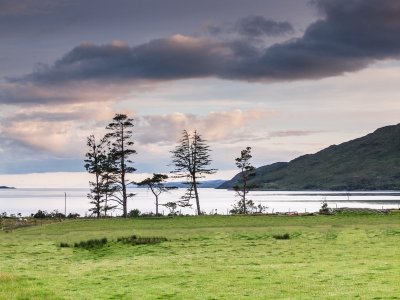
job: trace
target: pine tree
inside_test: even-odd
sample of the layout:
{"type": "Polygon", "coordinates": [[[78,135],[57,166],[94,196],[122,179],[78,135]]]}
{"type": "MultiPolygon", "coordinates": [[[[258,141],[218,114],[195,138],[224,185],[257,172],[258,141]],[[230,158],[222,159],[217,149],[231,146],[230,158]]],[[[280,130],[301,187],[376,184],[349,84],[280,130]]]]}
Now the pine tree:
{"type": "Polygon", "coordinates": [[[131,147],[134,145],[132,138],[133,119],[128,118],[125,114],[116,114],[112,122],[107,125],[106,129],[110,131],[105,137],[110,143],[110,151],[108,154],[108,165],[113,178],[109,178],[112,185],[112,196],[110,200],[114,201],[118,207],[122,207],[123,217],[127,218],[127,205],[128,199],[134,196],[135,194],[127,192],[127,185],[130,183],[127,177],[127,174],[132,173],[137,170],[132,165],[133,161],[129,158],[137,152],[131,147]]]}
{"type": "Polygon", "coordinates": [[[114,201],[113,195],[117,194],[121,189],[118,183],[118,177],[116,174],[118,169],[115,165],[115,161],[113,159],[112,153],[112,149],[110,141],[103,137],[104,158],[101,162],[102,164],[101,168],[102,168],[101,180],[102,178],[102,187],[101,191],[104,196],[104,216],[106,217],[109,210],[113,210],[119,206],[116,204],[111,204],[116,201],[114,201]]]}
{"type": "Polygon", "coordinates": [[[86,153],[85,166],[86,169],[89,173],[94,174],[95,180],[89,182],[90,187],[90,192],[88,196],[90,203],[94,206],[88,209],[100,219],[101,213],[104,209],[104,203],[105,201],[103,192],[102,167],[102,163],[105,158],[104,147],[103,149],[104,144],[102,140],[98,143],[97,143],[94,135],[90,135],[87,139],[87,145],[90,150],[86,153]]]}
{"type": "Polygon", "coordinates": [[[213,174],[217,171],[208,167],[211,163],[209,152],[211,151],[205,140],[195,131],[192,137],[185,129],[177,147],[172,151],[173,157],[172,161],[176,168],[170,173],[174,173],[176,178],[186,178],[187,180],[188,188],[185,194],[177,204],[184,207],[187,206],[191,206],[190,201],[194,197],[196,201],[197,214],[200,215],[201,213],[198,189],[198,178],[204,178],[204,174],[213,174]]]}

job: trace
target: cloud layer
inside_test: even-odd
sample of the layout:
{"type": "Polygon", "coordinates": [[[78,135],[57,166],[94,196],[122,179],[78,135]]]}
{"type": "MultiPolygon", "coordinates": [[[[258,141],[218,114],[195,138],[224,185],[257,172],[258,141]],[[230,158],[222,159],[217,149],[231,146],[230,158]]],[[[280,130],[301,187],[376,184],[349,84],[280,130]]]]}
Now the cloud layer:
{"type": "MultiPolygon", "coordinates": [[[[314,4],[323,15],[321,19],[309,25],[302,37],[263,48],[246,40],[237,39],[229,41],[200,37],[193,37],[180,35],[152,40],[144,44],[132,47],[117,41],[106,45],[82,44],[76,47],[50,66],[45,66],[16,81],[30,82],[42,84],[53,84],[86,80],[107,81],[134,80],[174,80],[178,79],[212,77],[237,80],[258,81],[279,81],[322,78],[359,70],[378,60],[400,58],[400,2],[389,0],[376,1],[372,0],[314,0],[314,4]]],[[[274,22],[258,17],[251,17],[240,20],[235,29],[248,35],[259,36],[266,34],[279,34],[292,30],[290,23],[274,22]]]]}
{"type": "Polygon", "coordinates": [[[205,138],[211,142],[225,142],[237,139],[248,140],[253,138],[254,136],[250,127],[256,125],[261,122],[265,122],[266,119],[275,113],[261,109],[256,109],[245,111],[237,109],[230,111],[210,112],[209,114],[202,116],[191,114],[176,113],[172,114],[164,115],[142,116],[137,118],[137,139],[140,144],[162,143],[173,144],[180,139],[183,129],[190,131],[196,130],[205,138]]]}
{"type": "Polygon", "coordinates": [[[295,32],[292,24],[286,21],[277,21],[270,19],[266,19],[265,17],[257,15],[252,15],[240,19],[233,24],[207,24],[205,27],[206,31],[212,35],[233,34],[237,34],[240,36],[250,38],[259,38],[267,36],[280,36],[295,32]]]}
{"type": "Polygon", "coordinates": [[[218,160],[234,167],[231,156],[247,145],[253,146],[263,159],[276,160],[306,153],[343,139],[344,128],[376,128],[394,120],[398,114],[397,67],[400,49],[400,2],[392,0],[313,0],[313,7],[319,11],[318,20],[310,14],[299,24],[300,11],[288,9],[302,1],[252,0],[250,5],[241,1],[160,1],[160,16],[149,3],[140,9],[137,4],[144,1],[95,1],[99,9],[93,12],[93,1],[0,0],[0,35],[3,39],[5,52],[0,59],[4,63],[3,74],[15,77],[0,80],[0,172],[21,172],[69,170],[81,170],[86,138],[91,133],[101,136],[106,125],[118,111],[135,117],[135,145],[138,149],[139,169],[148,171],[170,159],[169,151],[179,138],[183,129],[198,130],[210,143],[218,160]],[[290,81],[325,78],[363,69],[367,69],[351,76],[339,76],[330,80],[286,83],[290,81]],[[214,34],[198,27],[213,20],[220,22],[213,25],[214,34]],[[236,6],[234,15],[222,9],[216,10],[214,5],[225,6],[236,6]],[[41,60],[47,61],[31,71],[32,62],[41,60]],[[216,14],[198,13],[202,6],[216,14]],[[336,135],[334,140],[320,140],[328,134],[336,135]],[[116,41],[110,42],[116,37],[130,42],[116,41]],[[79,43],[87,38],[97,41],[79,43]],[[272,86],[263,83],[280,81],[272,86]],[[124,13],[124,22],[117,18],[124,13]],[[377,98],[382,105],[376,109],[377,98]],[[86,23],[86,17],[96,15],[86,23]],[[284,13],[274,14],[276,8],[284,13]],[[16,67],[16,61],[20,61],[21,68],[16,67]],[[136,6],[135,15],[132,19],[132,12],[136,6]],[[166,8],[171,12],[166,18],[166,8]],[[185,21],[176,17],[179,13],[185,21]]]}
{"type": "Polygon", "coordinates": [[[268,20],[261,16],[250,16],[243,18],[236,23],[235,30],[239,33],[246,36],[256,37],[269,36],[278,36],[290,33],[292,33],[294,30],[293,26],[287,21],[279,22],[272,20],[268,20]]]}

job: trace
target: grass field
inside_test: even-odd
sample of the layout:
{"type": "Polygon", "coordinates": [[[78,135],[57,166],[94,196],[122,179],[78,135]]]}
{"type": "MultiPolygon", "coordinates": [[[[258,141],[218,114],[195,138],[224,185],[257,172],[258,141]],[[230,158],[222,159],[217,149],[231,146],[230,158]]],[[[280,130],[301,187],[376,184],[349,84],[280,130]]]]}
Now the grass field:
{"type": "Polygon", "coordinates": [[[8,232],[0,230],[0,299],[400,299],[400,214],[384,215],[358,215],[294,217],[290,216],[215,216],[139,219],[73,220],[22,228],[8,232]],[[115,242],[117,238],[133,235],[165,237],[169,240],[158,244],[133,246],[115,242]],[[92,250],[59,247],[60,243],[73,243],[95,238],[105,238],[109,241],[105,247],[92,250]],[[283,235],[289,233],[289,239],[276,239],[273,235],[283,235]]]}

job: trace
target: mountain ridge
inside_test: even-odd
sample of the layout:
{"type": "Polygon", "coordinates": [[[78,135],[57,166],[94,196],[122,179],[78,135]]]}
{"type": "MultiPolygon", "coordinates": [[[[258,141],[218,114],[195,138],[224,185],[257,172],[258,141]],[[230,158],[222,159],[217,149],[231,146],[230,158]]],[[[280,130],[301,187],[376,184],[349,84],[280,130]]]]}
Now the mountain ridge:
{"type": "MultiPolygon", "coordinates": [[[[278,162],[270,165],[262,166],[256,169],[256,175],[248,182],[260,190],[377,190],[393,190],[400,189],[400,124],[380,127],[370,134],[336,145],[332,145],[313,154],[306,154],[287,162],[278,162]]],[[[230,180],[217,187],[230,189],[239,182],[239,173],[230,180]]]]}

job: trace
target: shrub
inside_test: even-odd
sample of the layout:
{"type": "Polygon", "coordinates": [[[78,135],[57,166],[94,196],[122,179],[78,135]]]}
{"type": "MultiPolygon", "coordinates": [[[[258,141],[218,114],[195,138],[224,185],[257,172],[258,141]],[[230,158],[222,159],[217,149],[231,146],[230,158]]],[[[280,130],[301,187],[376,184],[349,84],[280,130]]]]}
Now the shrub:
{"type": "Polygon", "coordinates": [[[64,248],[70,247],[70,245],[68,243],[62,242],[59,244],[59,247],[64,248]]]}
{"type": "Polygon", "coordinates": [[[135,209],[131,210],[128,214],[128,217],[138,217],[142,214],[141,213],[139,209],[135,209]]]}
{"type": "Polygon", "coordinates": [[[290,239],[290,235],[287,233],[283,234],[281,234],[273,235],[273,238],[281,240],[285,240],[290,239]]]}
{"type": "Polygon", "coordinates": [[[328,215],[332,213],[332,210],[329,208],[327,203],[325,199],[322,203],[321,207],[319,211],[320,214],[328,215]]]}
{"type": "Polygon", "coordinates": [[[65,215],[62,213],[61,213],[56,210],[53,210],[55,211],[49,213],[46,211],[38,210],[35,214],[31,214],[31,217],[39,219],[50,218],[65,218],[65,215]]]}
{"type": "Polygon", "coordinates": [[[68,218],[73,218],[74,219],[79,217],[81,216],[77,213],[69,213],[67,217],[68,218]]]}
{"type": "Polygon", "coordinates": [[[48,214],[47,217],[52,218],[65,218],[65,215],[63,213],[59,212],[56,210],[54,210],[54,211],[48,214]]]}
{"type": "Polygon", "coordinates": [[[31,215],[33,218],[37,218],[42,219],[46,218],[47,214],[47,212],[46,211],[38,210],[36,213],[31,215]]]}

